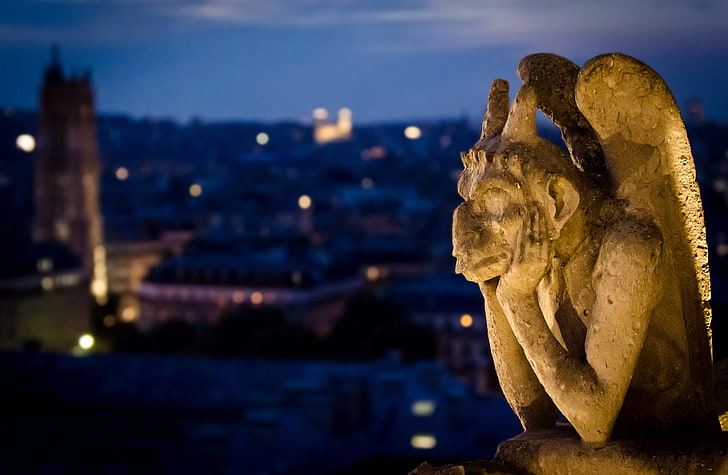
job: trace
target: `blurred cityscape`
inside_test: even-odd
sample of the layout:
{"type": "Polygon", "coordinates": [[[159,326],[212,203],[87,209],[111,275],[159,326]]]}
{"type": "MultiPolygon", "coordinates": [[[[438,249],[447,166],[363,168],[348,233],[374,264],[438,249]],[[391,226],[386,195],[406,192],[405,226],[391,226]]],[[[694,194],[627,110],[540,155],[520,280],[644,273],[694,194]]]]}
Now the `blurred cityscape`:
{"type": "MultiPolygon", "coordinates": [[[[470,148],[480,135],[479,117],[407,123],[356,124],[355,111],[314,109],[310,121],[278,123],[175,121],[96,115],[89,74],[66,75],[56,52],[43,76],[38,112],[0,108],[0,361],[0,385],[3,395],[0,471],[11,473],[405,473],[426,459],[434,463],[492,457],[497,443],[519,432],[521,427],[499,394],[487,342],[482,298],[477,287],[454,273],[450,233],[452,212],[460,201],[455,185],[461,169],[459,152],[470,148]]],[[[683,108],[705,206],[713,290],[715,360],[728,358],[728,220],[728,126],[706,120],[697,99],[683,108]]],[[[559,130],[543,121],[540,134],[561,144],[559,130]]]]}

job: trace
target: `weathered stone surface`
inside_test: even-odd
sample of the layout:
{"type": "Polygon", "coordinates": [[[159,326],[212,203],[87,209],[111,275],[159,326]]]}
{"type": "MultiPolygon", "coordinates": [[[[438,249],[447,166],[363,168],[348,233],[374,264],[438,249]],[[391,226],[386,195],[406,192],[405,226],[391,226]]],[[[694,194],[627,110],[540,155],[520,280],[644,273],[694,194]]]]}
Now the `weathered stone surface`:
{"type": "Polygon", "coordinates": [[[658,74],[633,58],[614,53],[595,58],[581,68],[555,55],[535,55],[522,59],[518,73],[524,82],[509,109],[505,80],[494,81],[480,141],[463,156],[464,170],[457,188],[464,200],[453,217],[453,254],[457,259],[456,271],[480,285],[485,301],[487,323],[494,363],[506,398],[528,432],[554,427],[557,409],[567,418],[585,442],[603,443],[613,437],[635,439],[656,434],[718,434],[719,427],[714,405],[710,350],[707,253],[701,203],[687,137],[673,97],[658,74]],[[535,110],[540,107],[561,129],[571,155],[536,135],[535,110]]]}
{"type": "Polygon", "coordinates": [[[697,440],[693,438],[651,439],[636,441],[615,441],[597,445],[583,443],[570,427],[559,427],[551,430],[527,432],[502,443],[497,450],[496,462],[509,466],[516,473],[525,473],[537,475],[573,475],[589,474],[598,475],[631,474],[679,475],[690,474],[728,473],[728,433],[723,433],[709,440],[697,440]]]}

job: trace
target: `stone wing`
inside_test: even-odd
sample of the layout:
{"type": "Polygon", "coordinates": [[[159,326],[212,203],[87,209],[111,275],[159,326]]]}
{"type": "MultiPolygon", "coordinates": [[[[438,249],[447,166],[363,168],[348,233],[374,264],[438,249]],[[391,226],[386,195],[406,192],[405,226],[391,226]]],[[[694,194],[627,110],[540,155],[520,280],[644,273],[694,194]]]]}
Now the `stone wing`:
{"type": "Polygon", "coordinates": [[[711,388],[710,311],[710,290],[707,247],[702,206],[690,146],[680,112],[670,91],[662,78],[648,66],[631,57],[616,53],[594,57],[579,70],[575,91],[576,104],[595,132],[601,145],[614,196],[627,201],[628,211],[649,215],[661,229],[673,261],[673,267],[679,279],[683,312],[691,350],[691,364],[697,388],[711,388]]]}

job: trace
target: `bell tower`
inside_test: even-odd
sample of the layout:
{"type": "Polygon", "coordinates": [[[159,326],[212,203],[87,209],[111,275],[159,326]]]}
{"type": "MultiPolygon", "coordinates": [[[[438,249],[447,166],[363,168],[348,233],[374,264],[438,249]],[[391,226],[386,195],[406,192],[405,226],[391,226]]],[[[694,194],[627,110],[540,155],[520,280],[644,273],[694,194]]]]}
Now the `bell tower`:
{"type": "Polygon", "coordinates": [[[98,154],[93,93],[88,72],[81,76],[65,77],[60,62],[58,46],[52,46],[51,61],[45,71],[43,84],[40,91],[39,126],[38,144],[35,156],[35,192],[36,214],[34,237],[36,241],[59,241],[65,244],[81,258],[85,270],[91,282],[91,291],[98,303],[104,303],[107,295],[106,262],[105,249],[103,243],[103,227],[99,204],[100,165],[98,154]]]}

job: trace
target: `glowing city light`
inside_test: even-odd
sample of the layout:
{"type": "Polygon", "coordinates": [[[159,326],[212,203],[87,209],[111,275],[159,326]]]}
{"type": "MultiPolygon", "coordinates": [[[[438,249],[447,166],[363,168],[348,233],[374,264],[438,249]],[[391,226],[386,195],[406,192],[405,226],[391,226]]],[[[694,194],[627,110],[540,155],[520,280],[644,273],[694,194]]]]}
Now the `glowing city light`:
{"type": "Polygon", "coordinates": [[[84,334],[79,338],[78,343],[79,347],[84,350],[88,350],[92,348],[95,344],[95,340],[93,336],[89,334],[84,334]]]}
{"type": "Polygon", "coordinates": [[[199,197],[202,193],[202,186],[196,183],[192,184],[189,188],[189,192],[190,196],[195,197],[199,197]]]}
{"type": "Polygon", "coordinates": [[[39,260],[38,260],[36,264],[36,267],[39,272],[48,272],[52,271],[53,267],[53,259],[44,258],[39,260]]]}
{"type": "Polygon", "coordinates": [[[418,449],[432,449],[436,446],[437,442],[436,437],[432,435],[428,434],[417,434],[411,437],[410,443],[412,447],[418,449]]]}
{"type": "Polygon", "coordinates": [[[54,286],[52,277],[43,277],[41,280],[41,286],[44,291],[48,291],[52,290],[54,286]]]}
{"type": "Polygon", "coordinates": [[[257,134],[256,139],[257,144],[263,146],[269,143],[270,139],[269,135],[265,132],[261,132],[257,134]]]}
{"type": "Polygon", "coordinates": [[[36,146],[36,142],[33,136],[29,134],[22,134],[17,137],[16,142],[16,147],[22,151],[28,153],[34,152],[36,146]]]}
{"type": "Polygon", "coordinates": [[[252,304],[257,305],[261,304],[264,300],[263,295],[261,292],[255,292],[251,293],[250,299],[252,304]]]}
{"type": "Polygon", "coordinates": [[[411,411],[412,415],[422,417],[428,417],[432,415],[435,411],[436,405],[435,401],[431,400],[418,400],[413,403],[411,407],[411,411]]]}
{"type": "Polygon", "coordinates": [[[240,291],[233,292],[232,299],[235,304],[239,304],[243,303],[245,297],[244,293],[240,291]]]}
{"type": "Polygon", "coordinates": [[[306,195],[301,195],[298,200],[298,205],[300,209],[305,210],[310,208],[312,204],[312,200],[310,196],[306,195]]]}
{"type": "Polygon", "coordinates": [[[328,111],[324,108],[315,108],[313,112],[313,118],[318,121],[322,121],[327,119],[328,117],[328,111]]]}
{"type": "Polygon", "coordinates": [[[415,126],[409,126],[405,128],[404,133],[405,137],[411,140],[415,140],[420,138],[422,134],[421,130],[419,127],[415,126]]]}
{"type": "Polygon", "coordinates": [[[371,178],[367,177],[366,177],[361,180],[361,187],[364,189],[368,189],[372,188],[373,184],[373,180],[371,178]]]}
{"type": "Polygon", "coordinates": [[[129,177],[129,172],[127,168],[123,167],[120,167],[116,169],[115,174],[116,178],[120,181],[124,181],[125,180],[129,177]]]}
{"type": "Polygon", "coordinates": [[[367,280],[371,281],[375,281],[379,278],[381,274],[379,268],[375,266],[368,266],[366,270],[366,276],[367,280]]]}
{"type": "Polygon", "coordinates": [[[465,328],[469,328],[473,323],[473,317],[469,314],[463,314],[460,318],[460,325],[465,328]]]}
{"type": "Polygon", "coordinates": [[[122,320],[126,322],[132,322],[136,320],[138,316],[137,311],[134,307],[127,307],[122,310],[121,316],[122,320]]]}
{"type": "Polygon", "coordinates": [[[103,320],[103,322],[104,326],[108,328],[113,327],[116,323],[116,318],[112,315],[106,315],[103,320]]]}

